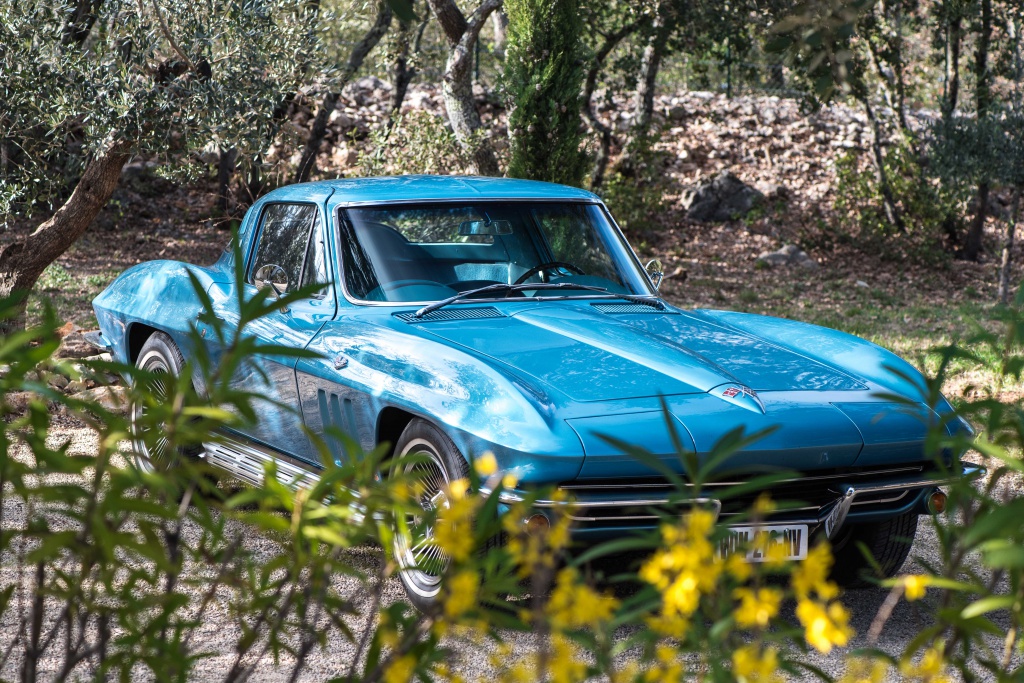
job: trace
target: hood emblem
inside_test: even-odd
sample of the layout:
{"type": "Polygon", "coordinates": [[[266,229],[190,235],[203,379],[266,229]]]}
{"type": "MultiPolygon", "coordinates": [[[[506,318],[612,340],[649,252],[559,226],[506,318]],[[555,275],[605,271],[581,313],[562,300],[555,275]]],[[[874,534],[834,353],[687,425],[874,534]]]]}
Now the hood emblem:
{"type": "Polygon", "coordinates": [[[709,393],[740,407],[764,414],[766,411],[763,403],[757,393],[752,389],[743,385],[737,384],[726,384],[711,389],[709,393]]]}

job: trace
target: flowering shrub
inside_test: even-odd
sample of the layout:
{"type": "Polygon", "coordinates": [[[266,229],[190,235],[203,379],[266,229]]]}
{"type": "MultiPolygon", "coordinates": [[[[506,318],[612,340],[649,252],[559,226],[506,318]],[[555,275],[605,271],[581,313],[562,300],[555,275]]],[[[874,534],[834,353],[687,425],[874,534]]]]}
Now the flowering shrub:
{"type": "MultiPolygon", "coordinates": [[[[224,680],[246,681],[270,660],[300,676],[313,653],[338,636],[351,644],[342,681],[416,681],[702,681],[775,682],[806,674],[830,678],[808,663],[808,654],[850,647],[854,634],[837,585],[830,579],[833,557],[828,543],[813,544],[804,562],[788,562],[763,536],[724,555],[727,540],[714,511],[689,502],[672,507],[649,536],[616,540],[576,555],[570,551],[572,503],[553,510],[549,526],[527,526],[533,500],[557,498],[559,491],[538,491],[509,508],[472,492],[483,486],[498,494],[516,484],[487,453],[475,458],[467,476],[448,485],[447,505],[426,513],[416,503],[416,481],[378,474],[403,468],[382,449],[325,470],[318,482],[293,489],[269,475],[264,486],[239,490],[212,484],[201,462],[183,456],[191,446],[217,438],[218,430],[253,418],[252,396],[231,386],[230,378],[249,354],[281,352],[275,348],[256,349],[245,335],[208,316],[225,350],[215,363],[201,354],[192,360],[210,380],[207,398],[196,397],[184,372],[162,401],[154,401],[146,373],[110,362],[90,361],[79,367],[53,358],[55,322],[6,338],[0,346],[0,508],[5,515],[0,536],[0,677],[30,680],[67,677],[189,679],[205,654],[197,644],[197,629],[215,613],[232,636],[224,680]],[[439,601],[422,612],[386,598],[384,588],[399,569],[391,558],[369,571],[353,562],[350,548],[376,541],[388,548],[394,522],[414,513],[434,530],[434,543],[451,560],[439,601]],[[133,379],[128,397],[150,407],[133,425],[117,411],[61,395],[44,381],[49,372],[102,376],[117,371],[133,379]],[[165,437],[179,461],[164,471],[146,472],[124,461],[121,450],[128,436],[152,433],[165,437]],[[50,438],[56,405],[87,423],[99,437],[95,458],[74,457],[50,438]],[[603,577],[593,563],[627,551],[641,556],[621,577],[603,577]],[[487,651],[491,670],[460,673],[456,649],[487,651]],[[515,630],[533,634],[535,647],[526,657],[513,652],[506,636],[515,630]],[[250,541],[257,536],[273,550],[258,552],[250,541]],[[753,548],[765,561],[744,561],[753,548]]],[[[948,513],[934,519],[943,561],[923,572],[887,581],[888,596],[866,637],[866,647],[846,654],[845,683],[899,679],[924,683],[971,679],[980,671],[993,680],[1018,677],[1024,570],[1024,503],[1000,483],[1024,472],[1017,454],[1024,440],[1022,406],[988,397],[960,407],[982,431],[976,441],[949,436],[939,424],[927,443],[935,454],[974,447],[996,464],[980,491],[967,481],[950,486],[948,513]],[[899,600],[915,601],[924,617],[920,634],[896,657],[874,648],[887,615],[899,600]]],[[[1020,341],[1024,317],[1008,311],[1005,335],[983,334],[972,342],[1000,359],[1005,380],[1018,383],[1024,364],[1020,341]]],[[[706,482],[713,466],[757,437],[727,436],[704,465],[681,453],[689,482],[706,482]]],[[[240,302],[241,325],[288,304],[297,293],[240,302]]],[[[942,370],[965,353],[953,348],[921,392],[939,407],[942,370]]],[[[773,502],[762,497],[748,514],[752,525],[773,510],[773,502]]]]}

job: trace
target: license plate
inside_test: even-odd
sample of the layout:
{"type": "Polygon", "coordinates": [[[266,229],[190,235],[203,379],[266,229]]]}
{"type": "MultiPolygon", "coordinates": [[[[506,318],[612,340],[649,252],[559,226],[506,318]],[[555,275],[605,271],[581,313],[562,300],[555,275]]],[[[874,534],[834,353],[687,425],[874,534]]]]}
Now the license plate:
{"type": "Polygon", "coordinates": [[[808,549],[808,525],[753,525],[728,527],[728,534],[720,543],[718,550],[719,557],[727,557],[744,549],[748,562],[763,562],[767,560],[766,554],[770,546],[781,546],[783,552],[773,556],[779,559],[794,560],[806,560],[808,549]]]}

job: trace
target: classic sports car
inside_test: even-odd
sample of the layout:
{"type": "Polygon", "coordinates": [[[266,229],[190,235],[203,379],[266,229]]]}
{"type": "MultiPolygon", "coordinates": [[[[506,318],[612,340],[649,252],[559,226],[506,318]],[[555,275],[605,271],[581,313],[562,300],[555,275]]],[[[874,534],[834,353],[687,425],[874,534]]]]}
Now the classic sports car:
{"type": "MultiPolygon", "coordinates": [[[[657,519],[651,509],[671,494],[664,475],[613,443],[637,444],[680,472],[662,405],[666,406],[685,448],[705,458],[722,435],[741,426],[749,433],[776,428],[732,459],[730,467],[791,470],[802,474],[772,486],[772,497],[802,502],[764,520],[791,558],[805,557],[810,536],[828,536],[838,555],[837,578],[853,584],[866,563],[855,542],[866,543],[886,574],[895,574],[909,553],[919,514],[935,511],[944,501],[932,461],[922,448],[927,425],[942,417],[921,403],[912,411],[891,395],[921,401],[916,369],[884,349],[851,335],[799,322],[727,311],[678,309],[657,298],[660,264],[642,266],[598,196],[582,190],[529,180],[421,176],[327,181],[283,187],[253,204],[238,232],[249,291],[268,286],[279,292],[319,283],[318,293],[251,326],[252,335],[320,352],[320,360],[257,359],[271,382],[262,390],[270,399],[257,424],[207,448],[202,456],[241,479],[259,483],[265,461],[276,460],[281,478],[315,474],[323,465],[306,432],[339,425],[365,450],[387,442],[399,454],[420,453],[425,505],[466,472],[470,459],[490,450],[501,469],[517,473],[517,489],[502,493],[502,504],[512,504],[533,487],[555,484],[574,499],[575,537],[585,542],[651,527],[657,519]]],[[[195,272],[224,319],[232,319],[234,256],[230,250],[208,269],[167,261],[145,262],[125,272],[93,302],[101,330],[95,340],[120,359],[154,371],[179,372],[201,307],[186,273],[195,272]]],[[[437,596],[444,571],[420,561],[430,541],[396,533],[395,550],[409,597],[420,606],[437,596]]],[[[717,506],[724,525],[753,497],[717,506]]],[[[542,499],[534,509],[543,518],[561,502],[542,499]]],[[[756,529],[735,521],[735,538],[747,538],[756,529]]],[[[692,494],[712,501],[721,482],[692,494]]],[[[959,419],[948,419],[948,432],[971,429],[959,419]]],[[[332,456],[340,463],[349,455],[336,443],[332,456]]],[[[140,465],[154,456],[141,446],[140,465]]],[[[937,413],[953,411],[944,401],[937,413]]],[[[203,377],[192,379],[201,393],[203,377]]]]}

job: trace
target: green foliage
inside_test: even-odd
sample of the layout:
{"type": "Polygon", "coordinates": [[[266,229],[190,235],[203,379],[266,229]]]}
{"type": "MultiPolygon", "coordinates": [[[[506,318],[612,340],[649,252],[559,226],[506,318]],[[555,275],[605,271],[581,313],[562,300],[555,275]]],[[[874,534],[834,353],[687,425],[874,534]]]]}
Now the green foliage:
{"type": "Polygon", "coordinates": [[[580,114],[582,104],[580,94],[584,78],[583,23],[578,0],[508,0],[504,6],[509,19],[507,55],[503,83],[510,110],[508,120],[511,142],[511,154],[507,174],[511,177],[543,180],[581,187],[589,170],[589,156],[582,147],[583,135],[580,114]]]}
{"type": "Polygon", "coordinates": [[[623,230],[635,231],[650,227],[666,210],[665,196],[671,191],[664,171],[666,164],[666,153],[653,148],[661,133],[653,124],[652,129],[644,135],[633,138],[628,143],[632,148],[628,170],[618,165],[614,166],[601,186],[600,192],[604,201],[623,230]]]}
{"type": "Polygon", "coordinates": [[[466,174],[472,165],[472,158],[459,143],[444,119],[423,110],[413,110],[396,117],[390,129],[379,129],[372,132],[367,149],[361,152],[358,158],[360,173],[365,176],[412,174],[438,174],[443,175],[466,174]]]}
{"type": "Polygon", "coordinates": [[[1002,112],[995,112],[985,117],[954,117],[936,122],[930,132],[929,148],[931,164],[929,170],[947,186],[964,188],[984,182],[996,185],[1014,186],[1024,184],[1024,113],[1012,109],[1002,112]]]}
{"type": "Polygon", "coordinates": [[[898,233],[884,214],[882,193],[873,169],[863,167],[859,155],[845,154],[837,160],[837,177],[835,206],[843,236],[870,251],[876,251],[890,258],[905,258],[934,263],[944,258],[943,246],[946,236],[956,231],[956,222],[961,210],[963,195],[948,186],[935,183],[923,170],[907,144],[890,147],[885,157],[885,171],[894,196],[905,222],[906,234],[898,233]]]}
{"type": "Polygon", "coordinates": [[[222,7],[185,0],[162,0],[158,3],[117,0],[101,2],[0,0],[0,80],[4,85],[0,109],[0,142],[5,162],[0,167],[0,212],[7,213],[13,202],[23,208],[58,201],[75,182],[87,157],[116,145],[168,162],[162,170],[189,168],[197,153],[209,145],[237,148],[243,156],[253,156],[268,147],[273,136],[272,112],[286,95],[298,89],[303,69],[317,53],[316,15],[305,0],[247,0],[222,7]],[[75,13],[81,8],[92,23],[75,13]]]}

